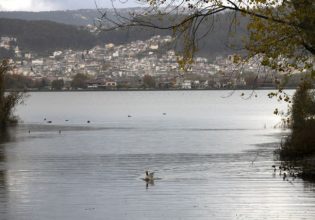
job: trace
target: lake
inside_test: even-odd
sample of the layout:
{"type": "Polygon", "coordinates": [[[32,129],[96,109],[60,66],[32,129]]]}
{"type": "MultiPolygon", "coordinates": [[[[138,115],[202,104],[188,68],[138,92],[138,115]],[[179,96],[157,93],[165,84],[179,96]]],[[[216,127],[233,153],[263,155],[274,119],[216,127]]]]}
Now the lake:
{"type": "MultiPolygon", "coordinates": [[[[300,179],[284,181],[278,172],[274,173],[271,165],[279,164],[273,152],[278,146],[282,136],[287,132],[280,129],[278,125],[280,118],[272,114],[275,108],[286,109],[286,104],[267,98],[268,91],[258,91],[249,99],[243,99],[240,95],[243,91],[135,91],[131,92],[44,92],[30,93],[24,105],[18,106],[16,113],[23,122],[18,127],[10,129],[0,142],[0,218],[5,220],[82,219],[134,219],[138,220],[157,219],[315,219],[315,185],[300,179]],[[145,170],[153,171],[158,179],[148,184],[142,180],[145,170]]],[[[252,91],[244,91],[248,96],[252,91]]]]}

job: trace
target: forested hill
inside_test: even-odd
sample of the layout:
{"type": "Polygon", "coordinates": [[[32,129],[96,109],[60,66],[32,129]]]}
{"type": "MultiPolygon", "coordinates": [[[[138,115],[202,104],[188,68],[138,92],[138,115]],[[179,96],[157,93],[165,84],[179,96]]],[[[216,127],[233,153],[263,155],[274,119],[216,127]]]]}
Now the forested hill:
{"type": "Polygon", "coordinates": [[[73,49],[85,49],[93,47],[96,43],[96,37],[88,31],[78,27],[69,25],[61,24],[49,21],[28,21],[16,19],[6,19],[2,18],[0,21],[0,36],[5,36],[17,38],[17,44],[22,51],[29,52],[34,52],[40,54],[44,54],[49,53],[56,50],[61,50],[66,48],[73,49]]]}
{"type": "MultiPolygon", "coordinates": [[[[119,44],[123,44],[138,40],[145,40],[155,35],[172,35],[172,31],[168,31],[156,29],[146,29],[138,27],[122,30],[103,32],[97,35],[88,31],[84,26],[77,26],[41,20],[27,20],[0,18],[0,37],[5,36],[17,38],[17,43],[20,49],[24,52],[33,52],[40,55],[47,55],[57,50],[69,49],[80,50],[89,49],[99,44],[110,43],[119,44]]],[[[242,17],[243,25],[239,26],[233,37],[229,37],[230,21],[229,14],[222,14],[216,18],[215,25],[204,23],[200,28],[201,33],[206,32],[210,27],[210,31],[207,36],[200,40],[198,54],[205,57],[210,58],[220,55],[225,55],[235,53],[235,49],[231,49],[228,45],[233,43],[237,48],[241,48],[241,37],[246,36],[245,25],[246,21],[242,17]]],[[[24,12],[15,12],[17,14],[24,12]]],[[[54,12],[45,12],[49,14],[54,12]]],[[[1,56],[1,50],[0,51],[0,58],[1,56]]],[[[176,45],[181,45],[180,43],[176,45]]]]}
{"type": "MultiPolygon", "coordinates": [[[[93,24],[96,18],[101,16],[99,11],[95,9],[82,9],[80,10],[76,10],[54,11],[30,12],[22,11],[0,11],[0,18],[18,19],[25,20],[30,20],[34,21],[37,20],[47,20],[55,22],[60,23],[79,26],[85,26],[89,24],[93,24]]],[[[119,13],[125,16],[131,11],[137,12],[141,8],[128,8],[126,9],[117,9],[119,13]]],[[[111,9],[101,9],[102,11],[106,11],[107,15],[111,17],[111,19],[115,19],[115,12],[111,9]]]]}
{"type": "Polygon", "coordinates": [[[33,21],[38,20],[47,20],[59,23],[62,23],[72,25],[81,26],[85,26],[89,24],[93,24],[94,18],[98,16],[98,14],[96,10],[78,10],[76,11],[55,11],[33,12],[26,12],[14,11],[12,12],[0,11],[0,18],[18,19],[25,20],[29,20],[33,21]]]}

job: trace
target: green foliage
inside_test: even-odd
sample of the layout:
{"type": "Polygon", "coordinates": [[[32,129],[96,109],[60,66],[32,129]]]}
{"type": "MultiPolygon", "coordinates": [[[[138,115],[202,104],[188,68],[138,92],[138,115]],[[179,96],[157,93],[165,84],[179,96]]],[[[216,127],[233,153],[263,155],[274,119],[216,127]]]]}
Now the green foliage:
{"type": "Polygon", "coordinates": [[[28,88],[33,88],[37,85],[36,84],[30,77],[28,77],[18,74],[6,74],[4,78],[4,84],[6,89],[9,90],[24,90],[28,88]]]}
{"type": "Polygon", "coordinates": [[[155,88],[156,84],[155,79],[150,75],[145,75],[143,78],[143,86],[146,88],[155,88]]]}
{"type": "Polygon", "coordinates": [[[315,153],[315,93],[313,89],[313,80],[304,80],[301,84],[297,90],[293,98],[293,102],[292,107],[290,113],[291,118],[290,120],[292,129],[292,133],[287,137],[285,142],[281,148],[280,155],[285,158],[297,158],[311,155],[315,153]]]}
{"type": "MultiPolygon", "coordinates": [[[[261,64],[282,72],[289,73],[295,70],[306,71],[312,70],[313,66],[312,64],[315,52],[315,2],[312,0],[291,0],[287,1],[279,0],[209,0],[203,1],[185,0],[185,4],[178,3],[178,7],[184,7],[185,15],[169,27],[174,31],[174,36],[178,38],[184,37],[182,57],[179,61],[181,67],[188,65],[192,62],[193,57],[198,48],[199,39],[203,37],[198,36],[198,29],[205,23],[209,24],[209,35],[213,34],[213,24],[217,22],[216,17],[219,13],[225,11],[233,12],[230,21],[230,28],[226,30],[233,35],[239,28],[240,14],[250,19],[247,29],[249,33],[249,37],[244,38],[245,47],[249,53],[246,60],[258,55],[262,57],[261,64]],[[207,22],[209,20],[213,22],[207,22]]],[[[145,0],[154,8],[163,8],[168,6],[168,1],[160,0],[145,0]]]]}
{"type": "Polygon", "coordinates": [[[7,62],[8,61],[3,61],[1,65],[0,66],[0,128],[2,129],[13,123],[17,123],[17,119],[16,118],[13,114],[14,109],[16,105],[22,102],[23,98],[23,94],[18,92],[11,92],[6,94],[5,91],[4,84],[4,80],[6,72],[9,70],[9,66],[7,62]]]}
{"type": "Polygon", "coordinates": [[[51,84],[52,91],[53,90],[62,90],[64,86],[64,82],[63,79],[59,79],[61,80],[53,80],[51,84]]]}
{"type": "Polygon", "coordinates": [[[313,90],[313,86],[311,82],[307,81],[303,81],[303,82],[299,87],[296,92],[293,98],[292,110],[291,111],[292,128],[295,130],[303,129],[306,125],[308,123],[313,120],[315,120],[315,94],[313,90]]]}
{"type": "Polygon", "coordinates": [[[89,78],[88,76],[84,74],[79,73],[74,76],[72,81],[71,82],[71,87],[74,89],[83,89],[87,88],[87,82],[89,78]]]}
{"type": "Polygon", "coordinates": [[[281,1],[273,0],[271,6],[267,5],[253,7],[253,13],[263,15],[269,19],[263,19],[258,16],[251,16],[251,21],[248,26],[250,33],[250,38],[247,44],[247,48],[250,53],[250,57],[259,54],[265,56],[261,64],[285,73],[289,73],[294,70],[305,71],[312,71],[312,64],[315,52],[315,4],[313,0],[303,0],[281,1]]]}
{"type": "Polygon", "coordinates": [[[49,87],[49,82],[47,78],[43,78],[35,82],[35,83],[36,86],[34,86],[40,90],[47,90],[48,85],[49,87]]]}

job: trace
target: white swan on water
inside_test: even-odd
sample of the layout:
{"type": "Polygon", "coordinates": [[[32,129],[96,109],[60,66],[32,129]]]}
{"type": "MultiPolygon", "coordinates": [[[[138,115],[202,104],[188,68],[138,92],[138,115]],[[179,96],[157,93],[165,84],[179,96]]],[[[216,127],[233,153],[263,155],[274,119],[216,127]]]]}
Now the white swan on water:
{"type": "Polygon", "coordinates": [[[143,179],[146,181],[153,181],[154,179],[154,172],[149,173],[149,171],[145,171],[145,177],[143,179]]]}

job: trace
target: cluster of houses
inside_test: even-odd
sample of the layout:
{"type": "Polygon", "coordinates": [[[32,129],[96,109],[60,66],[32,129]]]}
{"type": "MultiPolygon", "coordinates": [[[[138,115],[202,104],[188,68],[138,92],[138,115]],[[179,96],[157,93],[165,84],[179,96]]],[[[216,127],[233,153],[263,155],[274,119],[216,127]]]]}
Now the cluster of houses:
{"type": "Polygon", "coordinates": [[[209,61],[208,59],[201,57],[196,57],[194,63],[190,65],[186,71],[180,70],[178,62],[178,57],[176,53],[172,48],[172,37],[168,36],[155,36],[150,39],[143,41],[138,40],[127,44],[119,45],[115,45],[111,43],[95,47],[89,50],[79,51],[70,50],[56,51],[47,57],[40,57],[30,53],[22,53],[17,46],[17,40],[9,37],[1,37],[0,46],[9,50],[11,44],[15,42],[14,51],[16,55],[15,59],[11,61],[14,67],[10,74],[18,74],[36,80],[41,80],[45,79],[49,82],[56,80],[64,80],[65,88],[71,89],[71,82],[77,74],[86,75],[88,79],[85,81],[87,89],[115,89],[119,88],[134,89],[144,88],[144,76],[149,75],[154,79],[154,86],[151,88],[166,89],[214,89],[234,87],[241,88],[246,87],[248,83],[242,74],[244,70],[254,73],[260,72],[262,79],[268,71],[263,72],[258,63],[252,62],[241,68],[233,63],[233,56],[223,57],[218,57],[214,60],[209,61]]]}

